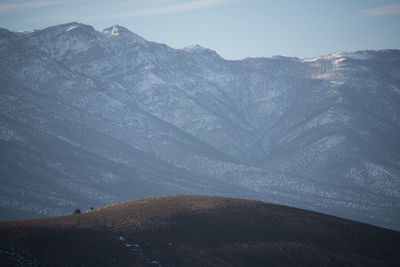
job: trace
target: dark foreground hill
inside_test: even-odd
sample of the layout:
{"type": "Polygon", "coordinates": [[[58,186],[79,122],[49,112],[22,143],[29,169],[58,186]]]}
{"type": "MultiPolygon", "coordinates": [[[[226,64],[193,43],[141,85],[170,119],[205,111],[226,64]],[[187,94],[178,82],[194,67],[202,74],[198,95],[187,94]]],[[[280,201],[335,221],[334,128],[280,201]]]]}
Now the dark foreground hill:
{"type": "Polygon", "coordinates": [[[0,252],[1,266],[106,266],[110,265],[123,266],[396,266],[400,261],[400,232],[390,230],[304,210],[255,201],[229,198],[197,196],[171,196],[141,199],[115,204],[80,214],[53,218],[0,222],[1,248],[0,252]]]}

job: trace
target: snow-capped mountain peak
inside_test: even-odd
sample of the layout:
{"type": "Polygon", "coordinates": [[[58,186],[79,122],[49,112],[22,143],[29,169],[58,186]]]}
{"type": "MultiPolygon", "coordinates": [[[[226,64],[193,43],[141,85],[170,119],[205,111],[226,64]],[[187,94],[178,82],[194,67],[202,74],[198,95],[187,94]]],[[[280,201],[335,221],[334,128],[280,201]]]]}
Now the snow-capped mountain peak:
{"type": "Polygon", "coordinates": [[[126,28],[119,25],[115,25],[113,26],[112,26],[102,30],[102,32],[113,35],[114,36],[118,36],[129,33],[133,33],[127,29],[126,28]]]}
{"type": "Polygon", "coordinates": [[[36,29],[28,31],[27,32],[27,33],[32,32],[32,33],[36,32],[45,33],[60,34],[64,32],[80,32],[85,33],[94,32],[95,30],[93,26],[80,23],[76,22],[69,22],[71,23],[67,23],[59,25],[43,28],[36,29]]]}
{"type": "Polygon", "coordinates": [[[194,44],[189,46],[188,46],[184,48],[183,49],[183,50],[188,51],[203,51],[210,50],[198,44],[194,44]]]}
{"type": "Polygon", "coordinates": [[[184,51],[192,53],[200,54],[211,55],[214,57],[220,57],[216,51],[208,48],[206,48],[198,44],[194,44],[189,46],[188,46],[182,49],[184,51]]]}
{"type": "MultiPolygon", "coordinates": [[[[363,50],[365,51],[345,52],[338,52],[330,54],[324,56],[320,56],[311,58],[306,58],[301,61],[306,62],[314,62],[322,60],[329,61],[333,60],[334,61],[349,59],[362,60],[370,59],[372,57],[372,53],[377,51],[369,50],[363,50]]],[[[380,51],[384,51],[386,50],[382,50],[380,51]]]]}
{"type": "Polygon", "coordinates": [[[102,30],[101,32],[109,36],[111,36],[115,38],[122,38],[125,42],[129,42],[129,43],[133,42],[137,43],[141,43],[143,44],[147,42],[145,39],[126,28],[122,26],[118,25],[114,25],[112,26],[102,30]]]}

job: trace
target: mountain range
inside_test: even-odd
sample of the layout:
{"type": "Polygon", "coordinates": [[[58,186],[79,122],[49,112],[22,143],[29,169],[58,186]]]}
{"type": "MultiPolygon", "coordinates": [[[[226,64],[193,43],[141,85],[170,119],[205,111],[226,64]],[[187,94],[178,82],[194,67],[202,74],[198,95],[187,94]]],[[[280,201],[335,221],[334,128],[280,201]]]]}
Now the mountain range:
{"type": "Polygon", "coordinates": [[[229,196],[263,200],[321,212],[400,230],[400,49],[335,53],[325,56],[303,59],[279,56],[238,60],[225,60],[212,50],[195,45],[182,49],[173,49],[166,45],[148,41],[125,28],[118,25],[99,31],[88,25],[74,22],[40,29],[16,32],[0,28],[0,219],[16,219],[70,214],[76,206],[85,209],[139,197],[172,194],[197,194],[229,196]]]}

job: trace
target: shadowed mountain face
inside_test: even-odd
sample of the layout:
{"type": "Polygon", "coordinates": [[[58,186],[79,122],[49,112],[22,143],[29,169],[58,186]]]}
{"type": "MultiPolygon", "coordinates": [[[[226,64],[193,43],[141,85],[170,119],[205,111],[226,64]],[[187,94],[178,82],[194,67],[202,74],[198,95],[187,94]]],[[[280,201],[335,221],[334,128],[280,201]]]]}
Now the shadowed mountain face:
{"type": "Polygon", "coordinates": [[[77,23],[70,23],[21,33],[0,29],[0,214],[2,219],[9,219],[68,214],[76,207],[86,208],[139,197],[163,194],[215,194],[265,200],[323,212],[388,227],[400,229],[400,78],[400,50],[364,51],[352,53],[339,53],[312,59],[279,57],[247,59],[236,61],[223,60],[214,50],[193,46],[179,50],[145,40],[123,27],[115,26],[98,32],[90,26],[77,23]]]}
{"type": "Polygon", "coordinates": [[[303,210],[256,201],[216,197],[194,196],[172,196],[140,199],[111,205],[81,214],[52,218],[5,222],[0,222],[0,260],[3,266],[11,265],[32,266],[213,266],[398,266],[400,239],[399,232],[303,210]]]}

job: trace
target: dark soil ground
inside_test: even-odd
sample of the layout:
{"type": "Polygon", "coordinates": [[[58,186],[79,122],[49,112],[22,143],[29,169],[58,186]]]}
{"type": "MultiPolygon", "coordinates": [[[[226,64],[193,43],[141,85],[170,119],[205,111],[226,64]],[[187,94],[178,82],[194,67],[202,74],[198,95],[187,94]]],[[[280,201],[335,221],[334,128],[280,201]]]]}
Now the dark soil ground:
{"type": "Polygon", "coordinates": [[[134,200],[99,208],[81,214],[51,218],[0,222],[0,266],[6,266],[248,266],[400,266],[400,232],[303,210],[263,202],[230,198],[197,196],[169,196],[134,200]]]}

